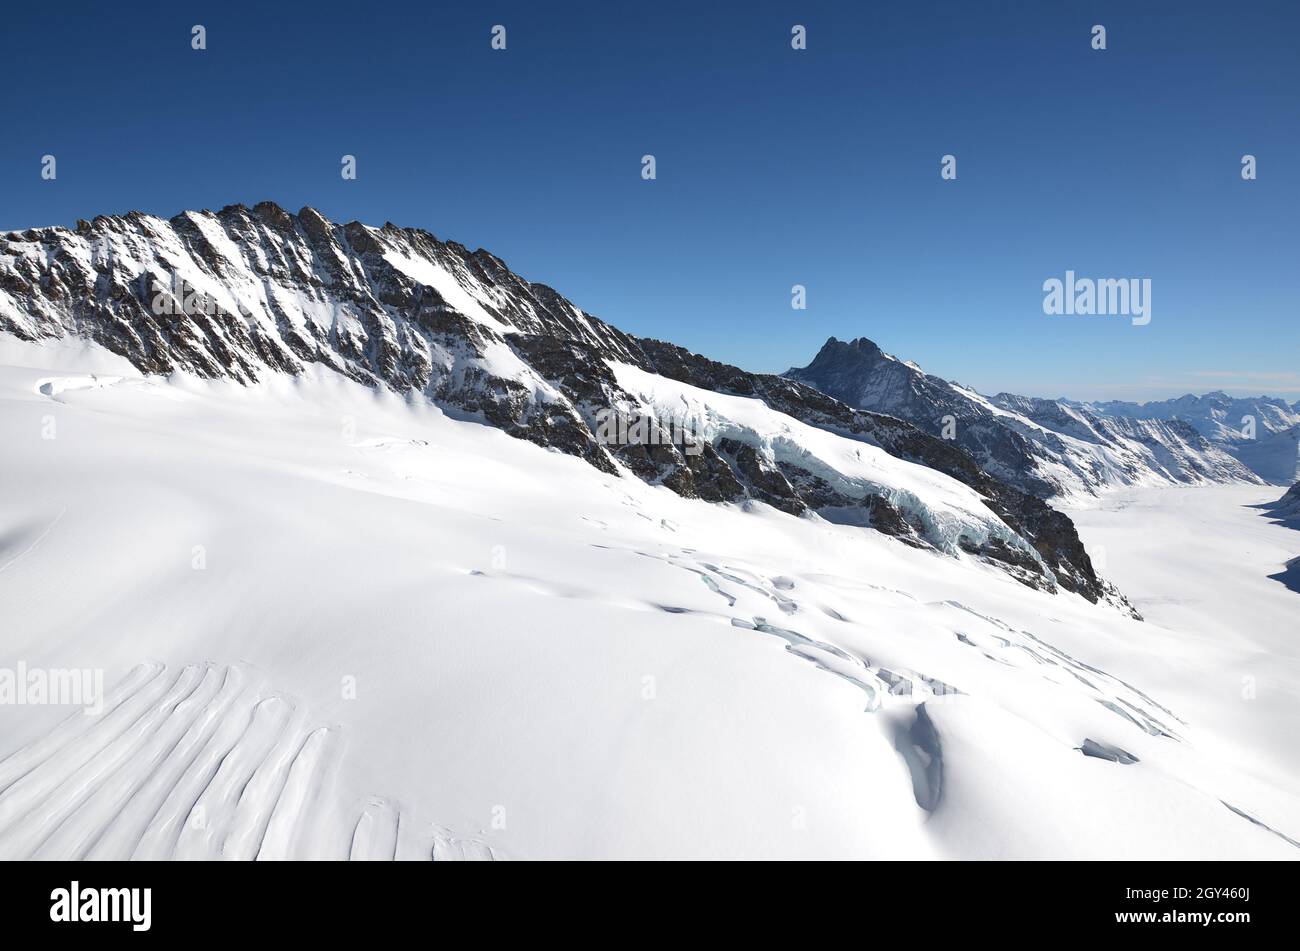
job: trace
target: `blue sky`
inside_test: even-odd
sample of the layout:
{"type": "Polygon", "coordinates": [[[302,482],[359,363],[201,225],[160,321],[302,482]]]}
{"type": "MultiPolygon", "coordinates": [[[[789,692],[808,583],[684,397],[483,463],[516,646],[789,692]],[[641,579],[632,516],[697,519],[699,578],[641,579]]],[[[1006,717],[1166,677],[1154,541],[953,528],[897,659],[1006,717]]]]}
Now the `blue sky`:
{"type": "Polygon", "coordinates": [[[938,374],[984,389],[1081,398],[1149,399],[1217,389],[1300,398],[1300,10],[1297,2],[1004,2],[486,3],[425,3],[86,3],[9,5],[0,44],[7,112],[0,148],[0,229],[56,224],[134,209],[168,216],[180,210],[271,199],[293,210],[310,203],[335,220],[392,221],[493,251],[524,277],[551,284],[582,307],[633,333],[663,338],[756,371],[806,364],[827,337],[866,337],[938,374]],[[1042,283],[1071,269],[1081,276],[1152,279],[1152,321],[1044,316],[1042,283]],[[1258,180],[1241,180],[1241,155],[1257,155],[1258,180]],[[43,154],[58,157],[58,180],[39,179],[43,154]],[[791,50],[790,27],[807,26],[808,50],[791,50]],[[808,310],[791,310],[790,287],[806,285],[808,310]],[[207,51],[190,49],[191,25],[207,27],[207,51]],[[940,180],[942,155],[957,156],[957,180],[940,180]],[[656,155],[658,179],[640,179],[642,154],[656,155]],[[490,28],[507,26],[507,50],[490,50],[490,28]],[[1107,26],[1107,50],[1090,48],[1091,25],[1107,26]],[[357,156],[357,180],[340,178],[341,155],[357,156]]]}

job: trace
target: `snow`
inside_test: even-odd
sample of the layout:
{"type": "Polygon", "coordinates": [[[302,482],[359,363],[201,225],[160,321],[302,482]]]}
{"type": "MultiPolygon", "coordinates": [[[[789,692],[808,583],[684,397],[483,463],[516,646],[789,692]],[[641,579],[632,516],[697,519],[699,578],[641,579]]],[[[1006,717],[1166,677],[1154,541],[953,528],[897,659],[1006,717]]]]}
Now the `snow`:
{"type": "Polygon", "coordinates": [[[37,323],[19,307],[10,294],[0,289],[0,317],[10,321],[16,326],[23,328],[26,333],[33,334],[37,323]]]}
{"type": "Polygon", "coordinates": [[[1271,518],[1267,507],[1278,500],[1276,486],[1207,486],[1120,491],[1094,507],[1069,511],[1090,553],[1104,552],[1104,573],[1117,582],[1149,623],[1150,634],[1144,639],[1162,659],[1141,675],[1186,716],[1203,725],[1201,743],[1216,756],[1300,792],[1300,750],[1295,741],[1300,718],[1300,594],[1274,578],[1300,550],[1300,532],[1271,518]]]}
{"type": "MultiPolygon", "coordinates": [[[[1070,405],[1061,401],[1057,405],[1060,412],[1071,420],[1076,433],[1091,435],[1092,439],[1073,434],[1065,428],[1049,428],[1022,414],[1007,410],[976,391],[956,383],[950,383],[954,390],[1023,435],[1038,443],[1041,454],[1036,460],[1038,473],[1061,490],[1057,498],[1062,505],[1082,504],[1095,495],[1095,486],[1109,491],[1126,487],[1143,488],[1166,486],[1180,478],[1194,483],[1235,480],[1233,473],[1215,472],[1217,460],[1176,445],[1172,448],[1188,451],[1192,461],[1201,463],[1211,474],[1187,465],[1157,433],[1145,439],[1113,432],[1099,432],[1070,405]]],[[[1130,417],[1130,425],[1143,426],[1147,421],[1130,417]]],[[[1114,428],[1115,420],[1102,420],[1114,428]]]]}
{"type": "Polygon", "coordinates": [[[771,462],[791,462],[821,478],[850,498],[862,498],[869,494],[884,494],[892,503],[922,519],[934,541],[950,552],[957,551],[957,539],[963,533],[980,543],[993,536],[1030,552],[1029,548],[987,509],[978,493],[964,484],[933,469],[894,457],[878,447],[845,438],[772,410],[762,400],[716,393],[650,373],[628,364],[611,363],[618,385],[641,399],[659,418],[692,420],[706,441],[728,438],[754,446],[771,462]]]}
{"type": "Polygon", "coordinates": [[[426,258],[409,256],[390,249],[384,252],[384,259],[395,268],[420,283],[433,288],[450,306],[479,323],[483,324],[502,334],[514,332],[513,327],[489,314],[478,299],[467,290],[455,276],[426,258]]]}
{"type": "MultiPolygon", "coordinates": [[[[1297,858],[1300,835],[1300,755],[1292,744],[1300,698],[1294,640],[1297,594],[1265,576],[1299,535],[1244,506],[1278,495],[1268,487],[1129,493],[1082,513],[1085,541],[1105,546],[1110,575],[1151,619],[1144,624],[1070,594],[1033,591],[985,564],[909,547],[878,533],[768,509],[697,502],[444,414],[421,400],[366,389],[320,368],[251,385],[139,377],[102,350],[26,346],[7,340],[0,354],[0,666],[102,667],[110,693],[102,718],[55,706],[0,706],[0,856],[292,857],[1297,858]],[[1082,753],[1086,742],[1137,758],[1128,764],[1082,753]],[[120,376],[111,386],[63,386],[59,379],[120,376]],[[1238,700],[1244,674],[1257,678],[1258,699],[1238,700]]],[[[934,513],[979,515],[975,494],[938,474],[767,413],[753,401],[709,394],[707,424],[780,455],[811,452],[843,478],[898,488],[934,513]]],[[[617,368],[621,385],[661,407],[703,398],[689,387],[617,368]]]]}

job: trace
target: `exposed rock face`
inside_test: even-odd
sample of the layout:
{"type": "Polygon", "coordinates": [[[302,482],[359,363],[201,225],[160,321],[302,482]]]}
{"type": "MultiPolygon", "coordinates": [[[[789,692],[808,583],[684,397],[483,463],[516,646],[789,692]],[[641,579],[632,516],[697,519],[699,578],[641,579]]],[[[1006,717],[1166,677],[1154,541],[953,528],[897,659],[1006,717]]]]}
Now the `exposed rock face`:
{"type": "Polygon", "coordinates": [[[786,376],[806,383],[850,405],[903,418],[930,435],[948,436],[994,477],[1044,499],[1065,494],[1095,493],[1100,487],[1120,485],[1263,481],[1184,421],[1107,416],[1081,404],[1003,394],[988,398],[958,384],[924,373],[920,368],[885,353],[864,337],[847,343],[831,338],[807,367],[788,370],[786,376]]]}
{"type": "MultiPolygon", "coordinates": [[[[443,241],[422,230],[333,223],[309,207],[294,215],[271,203],[183,213],[167,220],[137,213],[0,236],[0,330],[30,340],[79,335],[121,355],[147,374],[185,373],[250,383],[273,373],[297,374],[318,363],[363,384],[422,394],[452,412],[493,425],[519,438],[576,456],[607,472],[627,471],[682,495],[714,502],[759,500],[791,514],[833,512],[912,544],[975,556],[1044,591],[1060,588],[1132,608],[1096,574],[1070,520],[1027,491],[993,477],[961,446],[929,435],[902,419],[856,409],[794,379],[748,373],[662,342],[631,337],[580,310],[549,287],[522,280],[490,253],[443,241]],[[747,431],[703,441],[685,441],[657,419],[648,423],[657,438],[614,443],[602,437],[602,416],[614,406],[640,407],[638,398],[621,388],[612,367],[620,363],[717,393],[751,397],[792,418],[943,473],[977,491],[1001,527],[998,537],[972,529],[946,548],[925,518],[882,489],[852,496],[796,461],[776,461],[762,439],[747,431]]],[[[1029,456],[1023,438],[991,425],[984,432],[1001,447],[995,455],[1018,461],[1029,456]]]]}

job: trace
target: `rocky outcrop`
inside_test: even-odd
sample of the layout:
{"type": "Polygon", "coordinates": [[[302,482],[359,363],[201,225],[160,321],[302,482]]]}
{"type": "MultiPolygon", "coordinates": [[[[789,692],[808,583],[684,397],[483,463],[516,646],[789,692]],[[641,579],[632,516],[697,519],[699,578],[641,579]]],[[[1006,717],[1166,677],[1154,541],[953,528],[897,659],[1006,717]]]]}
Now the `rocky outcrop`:
{"type": "Polygon", "coordinates": [[[1300,480],[1293,485],[1275,502],[1266,507],[1270,514],[1282,521],[1293,522],[1300,528],[1300,480]]]}

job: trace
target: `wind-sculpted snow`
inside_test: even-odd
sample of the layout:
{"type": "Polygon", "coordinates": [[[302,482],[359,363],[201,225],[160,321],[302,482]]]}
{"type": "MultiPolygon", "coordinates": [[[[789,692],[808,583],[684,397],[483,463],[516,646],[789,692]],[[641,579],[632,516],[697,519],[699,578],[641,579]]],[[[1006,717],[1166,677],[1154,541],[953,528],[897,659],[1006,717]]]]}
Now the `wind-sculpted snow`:
{"type": "Polygon", "coordinates": [[[0,762],[0,859],[208,859],[239,860],[497,857],[484,843],[468,843],[433,825],[415,826],[384,798],[352,806],[335,800],[330,776],[339,743],[338,728],[308,726],[305,711],[290,698],[267,691],[244,669],[204,664],[169,670],[157,662],[137,666],[106,696],[102,711],[90,717],[79,710],[50,732],[0,762]]]}
{"type": "MultiPolygon", "coordinates": [[[[987,560],[761,504],[710,504],[385,393],[322,372],[250,385],[132,376],[105,354],[58,354],[44,344],[0,367],[0,438],[11,450],[0,473],[0,538],[19,558],[0,574],[0,673],[27,667],[102,669],[108,692],[98,717],[56,706],[0,704],[0,853],[9,856],[443,858],[449,857],[1294,858],[1299,823],[1293,759],[1241,756],[1261,728],[1253,710],[1283,719],[1296,697],[1285,666],[1254,706],[1222,700],[1237,687],[1243,662],[1208,639],[1019,581],[987,560]],[[122,374],[114,385],[43,391],[41,380],[122,374]]],[[[929,505],[964,520],[979,503],[972,487],[866,443],[807,441],[846,478],[906,483],[929,505]]],[[[765,394],[710,402],[716,423],[757,452],[786,422],[765,394]]],[[[691,395],[686,383],[659,378],[647,396],[691,395]]],[[[644,388],[618,369],[630,400],[644,388]]],[[[1250,512],[1262,532],[1291,533],[1250,512]]]]}

